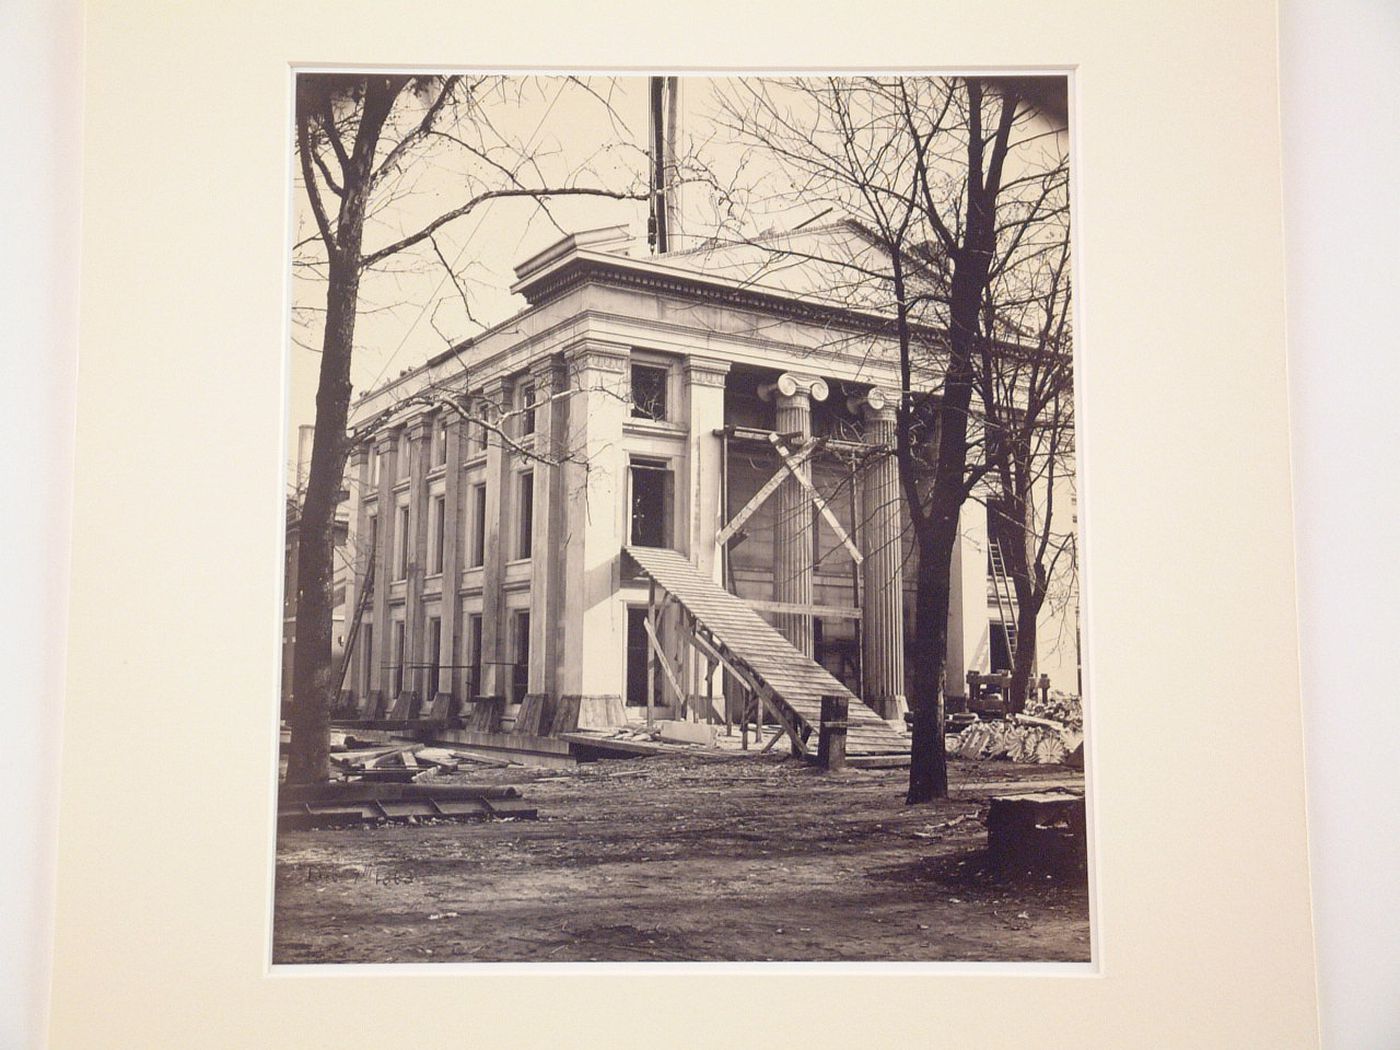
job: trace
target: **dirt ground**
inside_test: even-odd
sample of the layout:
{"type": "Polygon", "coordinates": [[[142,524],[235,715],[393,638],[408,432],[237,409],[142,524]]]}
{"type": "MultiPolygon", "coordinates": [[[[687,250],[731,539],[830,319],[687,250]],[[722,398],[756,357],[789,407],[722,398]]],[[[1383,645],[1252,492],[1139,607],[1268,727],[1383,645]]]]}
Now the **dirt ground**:
{"type": "Polygon", "coordinates": [[[924,960],[1089,960],[1088,892],[1083,876],[999,882],[984,867],[986,801],[993,794],[1083,781],[1066,767],[952,762],[953,799],[926,806],[904,805],[905,770],[844,772],[833,776],[783,756],[708,757],[697,754],[590,763],[571,770],[472,769],[436,782],[516,784],[539,810],[538,819],[287,832],[278,837],[274,962],[924,960]]]}

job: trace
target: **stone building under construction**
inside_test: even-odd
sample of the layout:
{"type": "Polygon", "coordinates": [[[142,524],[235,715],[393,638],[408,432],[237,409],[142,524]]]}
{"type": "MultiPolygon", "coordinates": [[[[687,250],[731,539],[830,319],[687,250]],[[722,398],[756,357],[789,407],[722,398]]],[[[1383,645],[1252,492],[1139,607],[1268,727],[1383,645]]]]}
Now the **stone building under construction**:
{"type": "MultiPolygon", "coordinates": [[[[542,735],[658,717],[743,720],[759,693],[794,694],[774,704],[779,718],[807,719],[795,693],[848,689],[872,735],[902,729],[912,621],[912,557],[892,446],[900,377],[885,315],[820,296],[804,267],[774,266],[771,246],[711,247],[664,255],[636,254],[621,227],[571,235],[519,265],[513,290],[529,304],[517,315],[358,399],[350,423],[359,440],[349,460],[344,703],[362,718],[428,707],[469,713],[477,698],[502,698],[503,725],[542,735]]],[[[947,682],[955,694],[971,672],[1009,667],[1014,605],[988,540],[986,507],[968,502],[953,563],[947,682]]],[[[1045,612],[1072,621],[1041,630],[1036,670],[1055,688],[1077,693],[1072,580],[1045,612]]],[[[847,253],[875,250],[850,223],[835,223],[799,234],[847,253]]],[[[1068,522],[1073,498],[1059,502],[1068,522]]]]}

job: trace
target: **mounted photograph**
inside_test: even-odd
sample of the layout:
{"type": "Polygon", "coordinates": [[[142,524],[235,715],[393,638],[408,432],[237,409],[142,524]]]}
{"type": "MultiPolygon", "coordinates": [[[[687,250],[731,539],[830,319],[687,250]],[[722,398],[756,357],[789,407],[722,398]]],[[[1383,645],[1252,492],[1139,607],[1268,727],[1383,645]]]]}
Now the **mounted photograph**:
{"type": "Polygon", "coordinates": [[[289,176],[287,407],[281,697],[267,699],[280,751],[271,945],[273,965],[356,963],[1096,962],[1081,624],[1072,229],[1071,82],[1066,74],[621,75],[298,71],[292,77],[289,176]]]}

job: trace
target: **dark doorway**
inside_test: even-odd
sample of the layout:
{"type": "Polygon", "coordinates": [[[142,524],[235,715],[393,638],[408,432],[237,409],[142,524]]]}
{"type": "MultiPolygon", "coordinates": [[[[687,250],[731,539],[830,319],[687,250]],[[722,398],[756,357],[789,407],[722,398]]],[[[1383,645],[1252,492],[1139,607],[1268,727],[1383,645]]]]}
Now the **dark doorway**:
{"type": "MultiPolygon", "coordinates": [[[[647,671],[650,648],[643,624],[647,616],[647,609],[643,607],[631,607],[627,611],[626,656],[626,706],[646,707],[647,699],[647,671]]],[[[660,706],[664,699],[661,682],[661,673],[658,665],[654,677],[653,690],[654,704],[660,706]]]]}

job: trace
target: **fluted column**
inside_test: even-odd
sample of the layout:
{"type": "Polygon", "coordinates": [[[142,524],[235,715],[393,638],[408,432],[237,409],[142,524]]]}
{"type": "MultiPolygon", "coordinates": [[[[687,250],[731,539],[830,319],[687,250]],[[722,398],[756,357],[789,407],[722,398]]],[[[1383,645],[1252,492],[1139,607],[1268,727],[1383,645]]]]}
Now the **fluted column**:
{"type": "MultiPolygon", "coordinates": [[[[774,601],[807,606],[813,604],[813,528],[815,511],[809,493],[794,478],[788,477],[777,490],[774,555],[774,601]]],[[[827,384],[819,378],[783,373],[776,382],[760,388],[760,395],[775,402],[777,432],[802,441],[811,436],[811,403],[825,401],[828,394],[827,384]]],[[[800,651],[810,657],[814,652],[813,624],[810,614],[779,613],[775,617],[775,628],[800,651]]],[[[797,473],[810,480],[810,465],[804,462],[797,473]]]]}
{"type": "Polygon", "coordinates": [[[862,527],[862,683],[865,702],[887,719],[900,719],[908,709],[905,694],[902,561],[902,505],[897,462],[893,454],[896,437],[896,406],[892,399],[876,388],[857,400],[865,422],[865,441],[885,448],[886,452],[875,454],[864,470],[862,489],[863,516],[862,527]]]}

